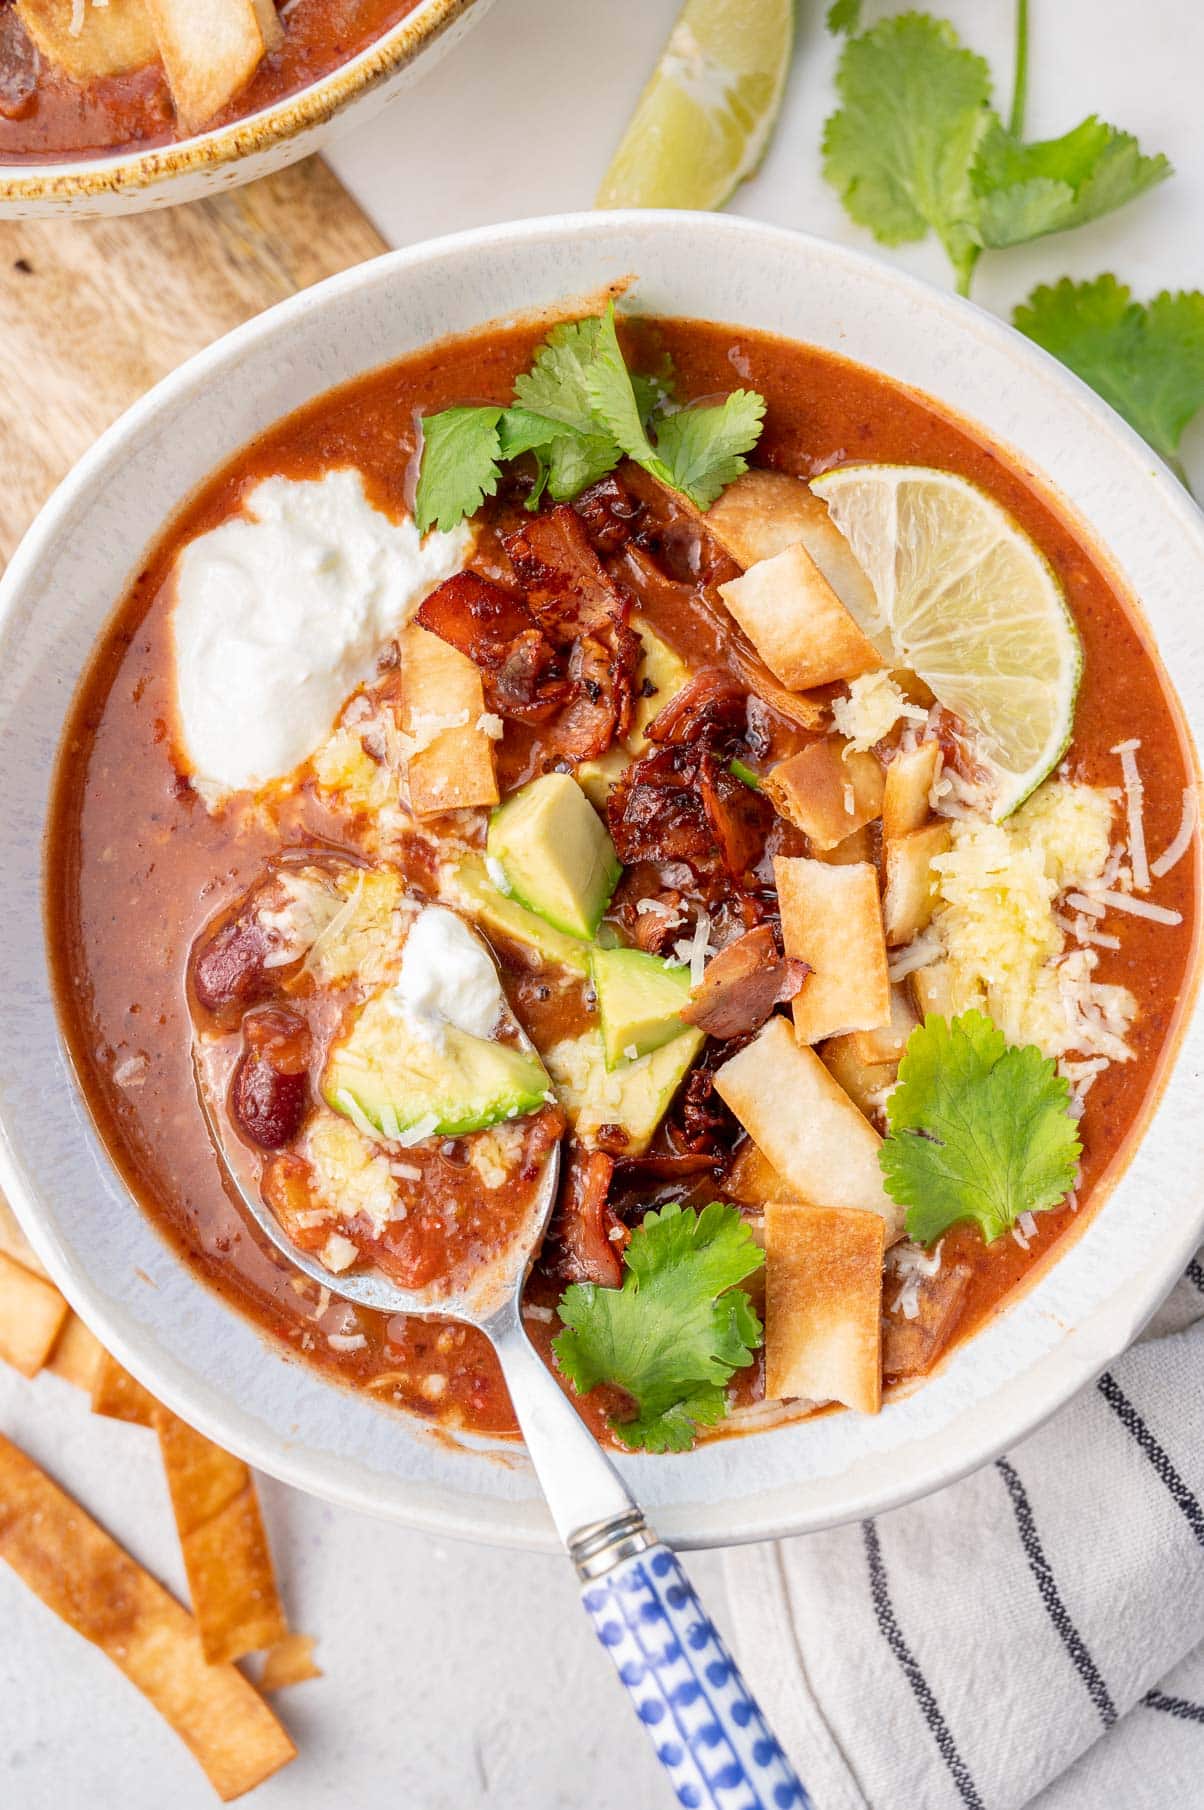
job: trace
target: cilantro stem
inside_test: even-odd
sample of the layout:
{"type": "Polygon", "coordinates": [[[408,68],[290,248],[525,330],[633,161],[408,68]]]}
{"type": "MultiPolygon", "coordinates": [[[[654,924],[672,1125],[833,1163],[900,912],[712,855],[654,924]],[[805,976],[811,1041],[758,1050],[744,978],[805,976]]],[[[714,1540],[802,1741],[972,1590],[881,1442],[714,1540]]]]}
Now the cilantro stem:
{"type": "Polygon", "coordinates": [[[1027,96],[1028,64],[1028,35],[1029,13],[1028,0],[1017,0],[1016,7],[1015,52],[1013,90],[1008,129],[1013,138],[1020,139],[1023,135],[1027,96]]]}

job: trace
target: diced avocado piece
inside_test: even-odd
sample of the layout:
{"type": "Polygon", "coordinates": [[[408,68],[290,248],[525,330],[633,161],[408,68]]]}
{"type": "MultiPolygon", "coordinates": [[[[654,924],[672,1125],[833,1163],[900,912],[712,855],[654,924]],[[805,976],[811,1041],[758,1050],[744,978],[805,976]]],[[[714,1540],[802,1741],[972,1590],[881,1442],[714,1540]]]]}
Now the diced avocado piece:
{"type": "Polygon", "coordinates": [[[601,1126],[619,1124],[628,1134],[627,1154],[639,1155],[644,1152],[705,1040],[701,1031],[691,1027],[650,1054],[612,1070],[607,1069],[601,1032],[591,1031],[553,1046],[546,1055],[557,1096],[574,1122],[577,1135],[586,1145],[592,1142],[601,1126]]]}
{"type": "Polygon", "coordinates": [[[591,973],[597,997],[607,1069],[613,1070],[623,1061],[632,1061],[661,1047],[684,1030],[680,1014],[689,997],[691,978],[689,967],[671,965],[655,955],[631,948],[595,949],[591,962],[591,973]]]}
{"type": "Polygon", "coordinates": [[[532,1112],[542,1103],[550,1082],[537,1053],[469,1034],[454,1026],[446,1025],[439,1045],[419,1034],[378,995],[364,1006],[348,1034],[332,1049],[323,1082],[323,1095],[329,1107],[354,1121],[357,1109],[383,1136],[391,1138],[431,1119],[429,1135],[457,1136],[532,1112]]]}
{"type": "Polygon", "coordinates": [[[467,856],[460,862],[455,874],[453,903],[459,904],[487,934],[491,932],[532,950],[544,960],[562,965],[584,976],[589,974],[589,948],[579,940],[555,929],[541,917],[498,890],[489,878],[484,863],[477,856],[467,856]]]}
{"type": "Polygon", "coordinates": [[[689,680],[689,670],[672,648],[641,618],[633,616],[630,623],[642,642],[642,653],[636,672],[637,693],[631,729],[624,744],[615,744],[600,758],[579,763],[574,776],[598,809],[604,808],[610,791],[632,759],[645,752],[649,744],[646,732],[649,723],[689,680]],[[645,695],[645,685],[651,694],[645,695]]]}
{"type": "Polygon", "coordinates": [[[622,871],[605,825],[575,780],[565,773],[548,773],[528,783],[492,813],[487,838],[488,855],[499,862],[517,902],[542,917],[556,929],[588,942],[593,938],[622,871]]]}
{"type": "Polygon", "coordinates": [[[593,805],[600,811],[604,811],[611,791],[634,757],[624,745],[615,743],[600,757],[579,763],[574,771],[574,777],[593,805]]]}

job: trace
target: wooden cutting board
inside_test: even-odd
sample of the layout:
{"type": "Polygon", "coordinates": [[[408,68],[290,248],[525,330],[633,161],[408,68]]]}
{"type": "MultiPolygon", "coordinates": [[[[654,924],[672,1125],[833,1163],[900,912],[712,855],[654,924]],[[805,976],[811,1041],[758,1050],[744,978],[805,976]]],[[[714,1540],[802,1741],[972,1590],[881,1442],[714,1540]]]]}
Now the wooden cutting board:
{"type": "Polygon", "coordinates": [[[223,333],[302,288],[388,249],[372,224],[321,161],[313,158],[269,178],[205,201],[140,215],[93,221],[21,221],[0,223],[0,562],[5,562],[51,489],[106,426],[162,376],[223,333]]]}

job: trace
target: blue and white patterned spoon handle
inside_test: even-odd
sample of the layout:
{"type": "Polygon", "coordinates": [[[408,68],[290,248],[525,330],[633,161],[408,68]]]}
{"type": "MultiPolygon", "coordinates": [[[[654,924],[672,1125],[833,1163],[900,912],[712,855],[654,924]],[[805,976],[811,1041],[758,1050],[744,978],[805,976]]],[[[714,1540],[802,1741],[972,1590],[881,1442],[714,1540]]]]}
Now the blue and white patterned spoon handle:
{"type": "Polygon", "coordinates": [[[609,1654],[682,1804],[689,1810],[811,1810],[811,1801],[673,1552],[656,1543],[582,1586],[582,1600],[600,1641],[609,1654]]]}

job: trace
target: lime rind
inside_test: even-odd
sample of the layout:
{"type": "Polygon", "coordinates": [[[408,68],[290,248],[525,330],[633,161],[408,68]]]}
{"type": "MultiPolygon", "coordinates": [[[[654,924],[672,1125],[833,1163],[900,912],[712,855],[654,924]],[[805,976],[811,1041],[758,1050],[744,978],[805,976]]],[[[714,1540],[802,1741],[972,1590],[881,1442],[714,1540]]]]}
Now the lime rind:
{"type": "Polygon", "coordinates": [[[1003,507],[977,486],[956,474],[913,465],[861,464],[834,468],[812,483],[867,573],[878,604],[879,620],[861,625],[880,642],[885,631],[894,661],[918,673],[940,702],[965,721],[975,737],[975,756],[993,775],[996,821],[1010,815],[1055,768],[1069,746],[1083,665],[1082,645],[1060,583],[1045,557],[1003,507]]]}
{"type": "Polygon", "coordinates": [[[640,207],[719,209],[764,160],[783,98],[793,46],[795,0],[686,0],[600,187],[596,203],[599,208],[640,207]]]}

